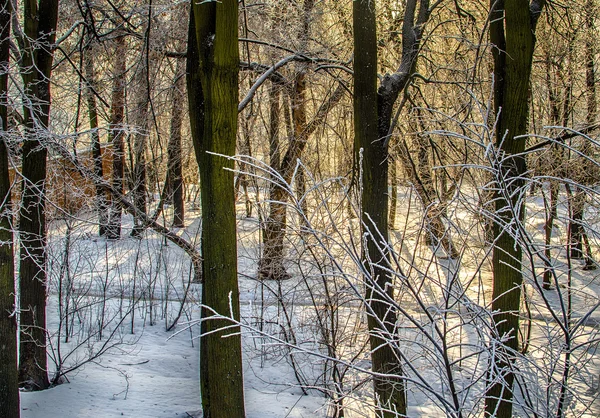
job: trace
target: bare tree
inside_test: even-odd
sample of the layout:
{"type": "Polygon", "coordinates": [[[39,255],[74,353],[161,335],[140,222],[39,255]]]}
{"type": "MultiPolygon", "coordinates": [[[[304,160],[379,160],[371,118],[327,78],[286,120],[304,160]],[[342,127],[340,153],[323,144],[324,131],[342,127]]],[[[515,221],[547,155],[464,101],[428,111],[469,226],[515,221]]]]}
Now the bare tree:
{"type": "Polygon", "coordinates": [[[25,96],[24,113],[26,136],[23,146],[22,175],[22,203],[19,220],[21,245],[20,256],[20,332],[20,384],[31,390],[40,390],[49,387],[47,371],[46,344],[46,304],[47,284],[45,264],[46,260],[46,194],[45,196],[47,144],[50,134],[48,130],[50,114],[50,78],[51,74],[58,13],[58,0],[42,0],[24,3],[24,32],[17,35],[21,50],[21,74],[23,81],[25,96]]]}
{"type": "Polygon", "coordinates": [[[7,109],[10,34],[11,4],[10,0],[4,0],[0,6],[0,98],[0,135],[0,198],[2,202],[0,206],[0,333],[2,339],[2,348],[0,352],[0,374],[2,378],[0,382],[0,408],[7,418],[18,418],[20,414],[20,408],[17,355],[17,332],[15,286],[12,224],[11,183],[9,175],[9,154],[7,144],[9,140],[7,109]]]}
{"type": "Polygon", "coordinates": [[[522,268],[522,248],[516,240],[519,233],[514,227],[524,219],[521,195],[523,191],[526,163],[523,154],[526,142],[519,136],[527,134],[529,105],[529,85],[535,42],[535,27],[545,4],[544,0],[529,2],[509,0],[502,2],[490,1],[490,39],[493,46],[492,52],[494,60],[494,110],[497,115],[496,145],[501,153],[507,157],[497,169],[495,200],[494,244],[492,257],[493,265],[493,293],[492,308],[496,339],[491,343],[499,346],[491,367],[485,409],[487,416],[512,417],[514,373],[514,354],[518,349],[519,315],[523,277],[522,268]]]}
{"type": "Polygon", "coordinates": [[[196,3],[192,5],[188,43],[188,85],[190,89],[190,115],[194,145],[201,176],[202,198],[202,267],[204,284],[202,288],[201,362],[200,369],[203,416],[214,418],[245,417],[242,371],[241,339],[238,327],[231,327],[229,320],[210,318],[214,315],[224,315],[238,321],[240,316],[237,264],[235,201],[232,167],[234,162],[226,157],[235,154],[237,124],[239,52],[238,47],[238,0],[225,0],[221,2],[196,3]]]}

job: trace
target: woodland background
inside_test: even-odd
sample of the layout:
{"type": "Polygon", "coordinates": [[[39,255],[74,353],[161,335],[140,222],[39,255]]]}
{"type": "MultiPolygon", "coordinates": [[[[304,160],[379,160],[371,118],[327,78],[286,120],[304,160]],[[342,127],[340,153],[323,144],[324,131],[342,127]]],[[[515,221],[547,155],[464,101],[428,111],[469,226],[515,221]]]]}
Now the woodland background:
{"type": "Polygon", "coordinates": [[[599,298],[599,164],[597,76],[598,46],[597,1],[325,0],[183,2],[91,0],[0,0],[0,193],[3,202],[0,223],[0,408],[8,417],[49,415],[74,416],[194,416],[201,406],[205,417],[280,416],[407,416],[590,417],[600,415],[599,298]],[[124,387],[85,410],[75,410],[79,398],[99,394],[92,381],[124,387]],[[145,377],[174,383],[158,390],[145,377]],[[144,391],[157,407],[144,411],[144,391]]]}

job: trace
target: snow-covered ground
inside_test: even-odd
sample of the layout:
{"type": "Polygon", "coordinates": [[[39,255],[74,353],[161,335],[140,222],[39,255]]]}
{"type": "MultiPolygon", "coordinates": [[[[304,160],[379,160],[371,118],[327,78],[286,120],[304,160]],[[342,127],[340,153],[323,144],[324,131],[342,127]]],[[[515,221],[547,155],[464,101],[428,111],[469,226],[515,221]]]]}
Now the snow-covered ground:
{"type": "MultiPolygon", "coordinates": [[[[111,243],[95,237],[93,224],[82,218],[69,224],[55,220],[49,233],[51,284],[48,313],[52,344],[49,364],[61,364],[61,370],[77,367],[62,379],[63,383],[43,392],[22,393],[23,417],[192,417],[200,410],[198,329],[200,285],[191,283],[190,263],[185,253],[150,230],[141,240],[126,236],[132,220],[125,216],[124,239],[111,243]],[[167,332],[177,317],[178,324],[167,332]]],[[[281,282],[258,282],[256,278],[260,234],[257,216],[245,219],[243,201],[238,204],[238,243],[246,408],[248,417],[331,417],[331,398],[342,394],[346,417],[373,416],[371,383],[368,378],[370,366],[363,301],[364,288],[358,273],[356,240],[357,222],[347,219],[346,205],[328,196],[315,199],[309,217],[313,233],[289,233],[286,243],[292,279],[281,282]]],[[[458,401],[464,417],[480,415],[489,356],[487,350],[491,277],[487,246],[477,244],[481,234],[468,192],[448,208],[455,242],[463,252],[458,260],[447,260],[422,243],[422,209],[414,195],[404,188],[399,203],[397,229],[390,234],[397,267],[396,287],[400,311],[395,344],[402,348],[407,372],[412,379],[408,391],[409,417],[445,417],[458,401]],[[437,347],[447,343],[448,368],[437,347]],[[450,384],[457,388],[458,400],[451,399],[450,384]]],[[[529,392],[537,398],[522,400],[517,416],[530,416],[527,408],[553,415],[560,384],[564,353],[561,325],[567,280],[571,281],[573,322],[586,318],[572,332],[573,344],[568,416],[594,417],[599,415],[600,361],[598,354],[600,314],[596,309],[600,295],[599,271],[582,271],[576,261],[569,275],[563,246],[565,226],[557,221],[553,255],[561,291],[537,291],[532,271],[540,276],[544,265],[537,259],[526,267],[528,304],[523,324],[531,323],[528,354],[518,358],[529,392]]],[[[527,229],[538,244],[543,242],[544,203],[538,197],[528,201],[527,229]]],[[[187,213],[188,225],[180,233],[192,242],[199,242],[200,214],[190,207],[187,213]]],[[[289,231],[297,231],[306,226],[299,217],[290,212],[289,231]]]]}

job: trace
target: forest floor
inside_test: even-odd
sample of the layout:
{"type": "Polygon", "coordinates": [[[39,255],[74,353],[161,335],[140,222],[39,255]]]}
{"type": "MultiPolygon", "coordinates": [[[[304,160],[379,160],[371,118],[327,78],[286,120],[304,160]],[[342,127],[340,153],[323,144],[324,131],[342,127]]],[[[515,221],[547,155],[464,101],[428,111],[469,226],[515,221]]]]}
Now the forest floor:
{"type": "MultiPolygon", "coordinates": [[[[47,312],[51,341],[49,359],[51,379],[55,370],[69,371],[54,388],[40,392],[22,393],[22,417],[193,417],[200,411],[198,326],[201,285],[191,283],[190,262],[182,251],[150,230],[142,239],[130,238],[132,218],[125,216],[122,240],[108,241],[96,237],[93,217],[53,221],[49,233],[49,267],[50,289],[47,312]]],[[[370,384],[363,371],[370,368],[356,262],[361,253],[348,245],[343,230],[356,229],[356,221],[342,219],[340,205],[331,202],[325,213],[318,214],[324,204],[311,209],[312,219],[328,219],[312,237],[298,232],[305,224],[294,215],[289,216],[288,261],[292,279],[281,282],[256,281],[260,236],[258,217],[245,217],[243,204],[238,201],[238,262],[242,324],[246,413],[249,418],[323,417],[332,411],[323,390],[335,391],[331,370],[344,373],[346,417],[372,417],[370,384]],[[335,341],[336,351],[332,352],[324,340],[335,341]],[[331,272],[341,269],[348,273],[347,278],[331,272]],[[330,328],[321,321],[336,319],[330,328]]],[[[452,357],[461,356],[454,366],[455,384],[464,386],[464,416],[477,416],[487,365],[485,357],[476,356],[480,337],[472,307],[488,307],[491,299],[491,273],[488,256],[489,247],[473,244],[479,233],[467,199],[448,208],[457,232],[453,236],[462,253],[458,260],[451,260],[421,243],[423,212],[407,188],[400,198],[397,229],[390,233],[398,268],[419,290],[417,299],[399,282],[399,299],[408,316],[399,322],[398,332],[425,390],[409,392],[409,417],[444,417],[435,394],[448,398],[437,358],[431,355],[424,334],[432,319],[419,306],[447,325],[452,357]],[[449,299],[458,303],[459,308],[438,314],[449,299]],[[450,290],[458,297],[444,299],[444,291],[450,290]]],[[[584,317],[573,340],[584,347],[572,358],[582,360],[571,380],[574,390],[568,416],[593,417],[600,415],[600,358],[596,354],[599,338],[600,270],[584,271],[576,265],[569,271],[560,243],[566,228],[557,221],[555,260],[559,290],[571,281],[571,317],[575,322],[584,317]]],[[[535,360],[531,380],[540,386],[531,390],[540,395],[538,410],[553,409],[557,391],[556,380],[544,386],[544,376],[560,372],[561,354],[559,327],[565,301],[557,292],[538,293],[532,284],[527,286],[531,326],[530,341],[535,360]]],[[[528,202],[527,228],[538,242],[542,241],[544,212],[542,199],[534,198],[528,202]]],[[[178,232],[192,242],[199,243],[200,213],[190,206],[186,215],[189,222],[178,232]]],[[[525,274],[534,277],[544,270],[538,261],[525,274]]]]}

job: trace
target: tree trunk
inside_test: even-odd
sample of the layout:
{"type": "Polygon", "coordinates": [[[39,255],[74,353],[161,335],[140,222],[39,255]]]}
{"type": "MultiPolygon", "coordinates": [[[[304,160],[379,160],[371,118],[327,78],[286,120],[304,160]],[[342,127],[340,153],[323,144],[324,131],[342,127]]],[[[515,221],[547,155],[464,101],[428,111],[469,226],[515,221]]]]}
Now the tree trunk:
{"type": "Polygon", "coordinates": [[[393,231],[396,227],[396,213],[398,202],[398,185],[397,164],[396,159],[390,155],[390,164],[389,162],[391,189],[390,205],[389,214],[389,229],[393,231]]]}
{"type": "Polygon", "coordinates": [[[361,202],[362,223],[368,236],[367,245],[363,249],[365,260],[366,282],[366,294],[372,365],[373,372],[377,374],[374,378],[374,385],[378,416],[386,418],[406,415],[406,404],[405,383],[401,377],[403,373],[398,355],[389,341],[379,335],[392,337],[397,314],[389,301],[394,301],[394,291],[385,268],[390,268],[388,250],[380,251],[380,246],[386,246],[388,242],[388,157],[386,135],[382,136],[378,127],[381,117],[378,113],[377,70],[377,42],[375,5],[373,0],[358,0],[353,2],[354,42],[354,108],[355,150],[362,153],[363,171],[361,202]],[[378,377],[383,374],[390,377],[378,377]]]}
{"type": "MultiPolygon", "coordinates": [[[[286,218],[286,207],[285,202],[287,198],[285,190],[274,176],[269,186],[269,213],[265,223],[263,239],[263,253],[259,262],[259,279],[264,280],[283,280],[290,277],[283,264],[284,254],[284,242],[286,218]]],[[[269,131],[270,167],[277,172],[281,172],[281,159],[279,134],[281,107],[280,99],[281,95],[281,87],[273,83],[270,90],[269,99],[269,131]]]]}
{"type": "Polygon", "coordinates": [[[171,117],[170,137],[168,145],[168,172],[167,177],[173,205],[173,227],[184,227],[184,217],[185,213],[184,198],[184,189],[182,169],[181,132],[183,116],[182,112],[183,108],[182,104],[185,76],[184,62],[182,59],[178,59],[176,64],[175,81],[173,89],[171,117]]]}
{"type": "Polygon", "coordinates": [[[530,7],[529,2],[514,0],[497,1],[490,0],[491,12],[490,39],[493,44],[495,85],[494,90],[495,114],[499,114],[497,123],[496,145],[506,158],[497,173],[498,188],[495,205],[497,220],[494,225],[495,243],[492,254],[493,276],[493,298],[491,307],[495,332],[496,355],[489,373],[489,386],[486,391],[485,408],[486,416],[508,418],[512,417],[512,406],[515,356],[518,351],[519,316],[522,282],[522,247],[517,240],[518,232],[514,224],[524,220],[524,209],[522,200],[526,163],[523,154],[526,140],[514,138],[526,134],[528,124],[529,84],[535,40],[534,35],[535,25],[545,2],[535,3],[530,7]],[[503,343],[499,340],[504,338],[508,338],[503,343]]]}
{"type": "Polygon", "coordinates": [[[230,320],[209,318],[214,312],[239,321],[239,293],[237,279],[237,255],[235,201],[232,160],[209,154],[209,152],[230,156],[235,153],[238,107],[238,0],[223,0],[219,2],[202,2],[193,4],[190,19],[190,33],[188,51],[195,46],[196,52],[188,55],[188,60],[199,58],[199,62],[189,63],[188,84],[200,80],[191,93],[190,110],[195,104],[198,108],[189,114],[197,119],[192,123],[193,140],[200,170],[202,194],[202,230],[203,256],[202,317],[200,351],[200,367],[203,416],[207,418],[240,418],[245,417],[242,370],[241,340],[239,327],[224,329],[232,324],[230,320]]]}
{"type": "MultiPolygon", "coordinates": [[[[97,87],[94,65],[94,57],[95,53],[94,48],[95,42],[93,41],[92,34],[88,32],[88,45],[84,52],[84,67],[85,77],[87,81],[86,90],[87,105],[91,135],[91,145],[94,164],[94,174],[99,178],[103,178],[102,152],[99,132],[98,127],[98,115],[96,102],[94,92],[97,87]]],[[[96,188],[96,202],[98,217],[99,236],[106,236],[108,225],[108,202],[106,194],[103,188],[97,185],[96,188]]],[[[89,20],[88,16],[91,12],[86,3],[86,21],[89,20]]]]}
{"type": "MultiPolygon", "coordinates": [[[[545,256],[547,260],[551,261],[551,243],[554,221],[557,216],[559,186],[556,182],[552,181],[550,183],[550,195],[548,211],[548,215],[545,224],[545,256]]],[[[552,285],[552,273],[549,267],[546,267],[544,271],[543,280],[543,289],[550,289],[552,285]]]]}
{"type": "MultiPolygon", "coordinates": [[[[148,137],[149,133],[148,118],[149,100],[149,57],[147,51],[147,43],[150,42],[149,36],[144,36],[143,49],[138,67],[134,77],[136,91],[133,106],[133,124],[135,128],[133,150],[134,162],[132,172],[132,192],[134,204],[139,211],[145,215],[147,212],[146,197],[147,193],[147,174],[146,151],[148,137]]],[[[134,226],[131,233],[132,237],[140,237],[146,227],[138,216],[134,216],[134,226]]],[[[146,33],[149,33],[150,29],[148,26],[146,33]]]]}
{"type": "Polygon", "coordinates": [[[19,372],[21,385],[31,390],[42,390],[49,386],[47,371],[46,344],[46,294],[47,290],[46,265],[46,221],[45,212],[46,198],[45,193],[47,148],[44,139],[49,136],[48,130],[50,106],[50,79],[53,57],[52,51],[45,48],[35,48],[33,44],[54,45],[58,13],[58,0],[41,0],[39,5],[35,2],[24,2],[24,33],[27,39],[23,39],[21,74],[23,79],[24,89],[30,100],[31,106],[24,106],[25,131],[25,140],[23,147],[22,174],[23,178],[22,195],[22,204],[20,214],[20,236],[21,240],[20,261],[20,322],[21,330],[19,372]]]}
{"type": "MultiPolygon", "coordinates": [[[[126,59],[127,50],[124,33],[121,30],[115,40],[115,55],[114,59],[111,112],[109,129],[111,138],[112,150],[112,188],[123,194],[124,166],[124,117],[125,95],[126,59]]],[[[121,234],[121,226],[122,208],[116,197],[113,196],[109,213],[109,224],[107,230],[107,238],[112,239],[119,239],[121,234]]]]}
{"type": "MultiPolygon", "coordinates": [[[[0,200],[5,203],[0,207],[0,336],[2,336],[2,348],[0,350],[0,410],[6,418],[19,418],[20,413],[19,384],[17,358],[17,324],[16,320],[14,263],[11,204],[11,184],[9,176],[9,166],[8,149],[3,139],[0,143],[0,200]]],[[[8,78],[11,4],[10,0],[3,0],[0,9],[0,96],[5,98],[8,91],[8,78]]],[[[3,100],[0,104],[0,131],[4,132],[8,131],[7,105],[3,100]]]]}

